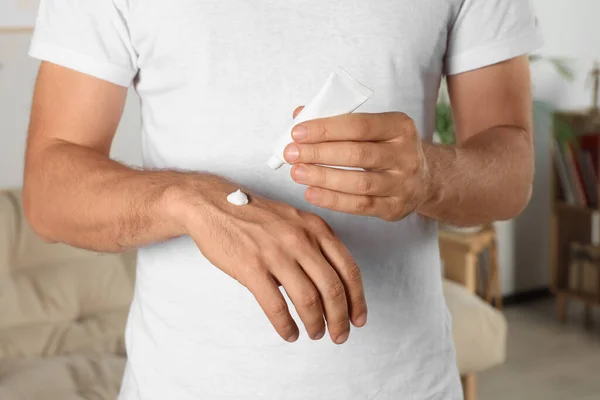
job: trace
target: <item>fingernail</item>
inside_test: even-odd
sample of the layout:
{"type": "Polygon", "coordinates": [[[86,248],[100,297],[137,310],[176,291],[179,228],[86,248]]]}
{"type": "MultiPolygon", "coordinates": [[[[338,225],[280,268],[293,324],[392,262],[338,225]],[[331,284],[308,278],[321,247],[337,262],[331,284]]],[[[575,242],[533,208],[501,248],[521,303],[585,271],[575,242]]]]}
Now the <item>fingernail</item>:
{"type": "Polygon", "coordinates": [[[286,339],[286,341],[291,343],[296,341],[299,337],[299,333],[297,330],[296,332],[286,339]]]}
{"type": "Polygon", "coordinates": [[[286,159],[286,161],[291,162],[292,162],[296,161],[299,157],[299,150],[297,146],[293,145],[288,145],[285,150],[284,155],[286,159]]]}
{"type": "Polygon", "coordinates": [[[294,168],[294,179],[297,181],[305,181],[308,177],[308,169],[304,167],[300,166],[298,166],[294,168]]]}
{"type": "Polygon", "coordinates": [[[349,336],[350,331],[346,331],[340,335],[335,339],[335,343],[339,345],[345,343],[349,336]]]}
{"type": "Polygon", "coordinates": [[[295,140],[301,140],[306,138],[308,133],[307,128],[306,128],[302,126],[298,126],[294,128],[292,132],[292,138],[295,140]]]}
{"type": "Polygon", "coordinates": [[[319,340],[323,338],[325,333],[326,332],[322,331],[314,335],[312,339],[315,340],[319,340]]]}
{"type": "Polygon", "coordinates": [[[367,315],[368,314],[364,313],[362,314],[356,318],[355,322],[355,326],[360,327],[364,326],[366,324],[367,320],[367,315]]]}
{"type": "Polygon", "coordinates": [[[306,194],[307,199],[314,202],[317,201],[319,201],[322,197],[320,190],[316,190],[311,188],[312,189],[307,189],[306,194]]]}

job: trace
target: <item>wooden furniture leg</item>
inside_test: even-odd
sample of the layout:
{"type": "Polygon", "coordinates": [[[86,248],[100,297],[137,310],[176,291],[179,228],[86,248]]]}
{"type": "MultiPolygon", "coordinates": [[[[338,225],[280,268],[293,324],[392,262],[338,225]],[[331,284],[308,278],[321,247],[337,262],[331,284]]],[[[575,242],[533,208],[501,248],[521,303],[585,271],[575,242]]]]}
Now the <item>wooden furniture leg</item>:
{"type": "Polygon", "coordinates": [[[477,271],[478,255],[473,253],[469,253],[465,255],[465,271],[468,271],[467,276],[468,279],[465,283],[465,288],[472,293],[477,293],[477,271]]]}
{"type": "Polygon", "coordinates": [[[440,243],[441,252],[443,256],[444,270],[445,278],[464,286],[470,293],[475,293],[477,285],[477,260],[476,256],[469,252],[466,252],[464,248],[450,243],[444,243],[440,243]]]}
{"type": "Polygon", "coordinates": [[[461,377],[461,380],[463,388],[464,396],[464,400],[477,400],[476,374],[469,374],[461,377]]]}
{"type": "Polygon", "coordinates": [[[498,253],[497,248],[497,242],[495,239],[492,244],[491,251],[492,258],[491,264],[495,272],[494,274],[495,276],[495,305],[497,309],[502,311],[503,309],[502,291],[499,267],[498,253]]]}
{"type": "Polygon", "coordinates": [[[500,278],[499,274],[498,263],[497,244],[494,239],[490,247],[490,273],[486,289],[486,301],[491,304],[493,304],[499,310],[503,309],[501,286],[500,278]]]}
{"type": "Polygon", "coordinates": [[[490,304],[494,304],[495,299],[496,283],[497,275],[492,258],[493,256],[493,252],[490,248],[490,266],[488,279],[486,283],[485,294],[485,301],[490,304]]]}
{"type": "Polygon", "coordinates": [[[557,305],[557,310],[559,322],[563,324],[566,323],[566,296],[561,293],[558,293],[556,297],[557,305]]]}
{"type": "Polygon", "coordinates": [[[593,310],[591,305],[586,303],[584,311],[585,326],[588,330],[589,329],[593,328],[593,310]]]}

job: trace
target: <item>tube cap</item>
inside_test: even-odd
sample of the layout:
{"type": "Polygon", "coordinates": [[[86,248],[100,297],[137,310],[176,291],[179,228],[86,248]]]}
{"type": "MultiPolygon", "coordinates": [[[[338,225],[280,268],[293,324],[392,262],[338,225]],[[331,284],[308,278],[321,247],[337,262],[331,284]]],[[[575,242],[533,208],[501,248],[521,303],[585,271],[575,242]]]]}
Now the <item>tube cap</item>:
{"type": "Polygon", "coordinates": [[[281,160],[274,154],[269,158],[267,165],[274,170],[276,170],[280,168],[284,165],[284,162],[281,160]]]}

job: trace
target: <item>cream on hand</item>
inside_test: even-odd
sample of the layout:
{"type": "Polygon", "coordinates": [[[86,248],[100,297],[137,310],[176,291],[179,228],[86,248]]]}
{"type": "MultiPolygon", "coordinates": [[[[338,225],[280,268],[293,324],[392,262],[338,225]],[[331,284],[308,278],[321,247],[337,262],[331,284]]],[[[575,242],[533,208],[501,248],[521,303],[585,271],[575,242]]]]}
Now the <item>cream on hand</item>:
{"type": "Polygon", "coordinates": [[[268,160],[268,164],[272,169],[277,170],[286,163],[284,157],[283,153],[286,146],[293,141],[291,134],[293,127],[302,122],[310,120],[331,117],[351,113],[363,104],[374,92],[357,81],[347,72],[339,66],[330,76],[320,91],[305,107],[296,117],[293,122],[278,139],[275,146],[273,154],[268,160]]]}
{"type": "Polygon", "coordinates": [[[238,206],[243,206],[248,204],[249,203],[248,196],[240,190],[238,189],[237,191],[232,193],[227,196],[227,201],[232,204],[238,206]]]}

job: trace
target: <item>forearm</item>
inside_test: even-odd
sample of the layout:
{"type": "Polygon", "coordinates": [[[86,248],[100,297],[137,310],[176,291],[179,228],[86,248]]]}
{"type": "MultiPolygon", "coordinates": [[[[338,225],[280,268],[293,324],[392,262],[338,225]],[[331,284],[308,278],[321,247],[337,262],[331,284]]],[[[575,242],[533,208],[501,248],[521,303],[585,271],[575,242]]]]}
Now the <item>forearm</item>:
{"type": "Polygon", "coordinates": [[[530,200],[534,170],[532,145],[525,131],[516,127],[506,127],[494,128],[474,136],[458,147],[422,143],[431,181],[428,200],[416,211],[423,215],[447,223],[460,226],[466,226],[490,223],[494,221],[512,219],[522,211],[530,200]]]}
{"type": "MultiPolygon", "coordinates": [[[[28,152],[24,190],[24,203],[27,216],[34,229],[48,241],[60,242],[97,251],[116,252],[180,236],[186,233],[177,219],[173,218],[174,212],[170,196],[176,188],[185,186],[190,179],[190,174],[171,171],[139,171],[116,162],[97,151],[65,142],[56,142],[40,150],[32,149],[28,152]]],[[[198,180],[197,174],[193,177],[198,180]]]]}

